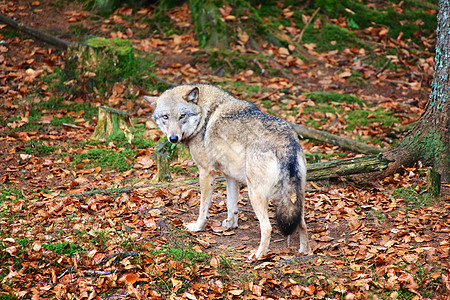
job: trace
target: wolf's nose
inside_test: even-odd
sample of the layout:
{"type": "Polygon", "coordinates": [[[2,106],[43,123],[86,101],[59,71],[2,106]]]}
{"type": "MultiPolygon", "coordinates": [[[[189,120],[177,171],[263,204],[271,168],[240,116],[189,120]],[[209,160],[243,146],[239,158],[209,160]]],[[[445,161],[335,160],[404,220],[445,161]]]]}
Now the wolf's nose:
{"type": "Polygon", "coordinates": [[[170,136],[169,139],[170,142],[173,143],[177,143],[178,141],[178,137],[176,136],[170,136]]]}

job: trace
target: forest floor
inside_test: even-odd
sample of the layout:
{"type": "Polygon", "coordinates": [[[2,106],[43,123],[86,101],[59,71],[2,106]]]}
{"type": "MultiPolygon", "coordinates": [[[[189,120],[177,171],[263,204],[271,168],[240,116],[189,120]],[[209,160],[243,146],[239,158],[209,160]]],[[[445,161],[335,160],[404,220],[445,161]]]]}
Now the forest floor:
{"type": "MultiPolygon", "coordinates": [[[[156,168],[153,154],[163,133],[149,120],[152,111],[141,95],[159,95],[164,89],[151,89],[124,81],[112,83],[107,91],[89,92],[86,80],[74,88],[73,82],[56,85],[68,54],[0,24],[0,299],[85,299],[154,299],[203,299],[228,298],[259,299],[300,298],[323,299],[450,299],[450,185],[443,182],[440,197],[434,198],[426,190],[426,168],[419,163],[384,179],[362,182],[356,177],[334,178],[324,181],[308,182],[306,200],[306,217],[313,253],[305,257],[298,253],[298,236],[292,236],[290,247],[275,225],[268,255],[261,261],[246,261],[250,251],[257,248],[260,236],[259,225],[250,205],[246,188],[242,187],[239,202],[239,229],[228,230],[220,226],[226,215],[226,193],[224,181],[217,181],[210,212],[211,216],[204,232],[190,234],[182,226],[197,219],[199,201],[198,172],[191,158],[182,149],[174,150],[170,166],[172,179],[165,183],[154,183],[156,168]],[[134,139],[130,145],[122,138],[90,141],[97,121],[97,109],[101,104],[129,112],[132,119],[134,139]]],[[[405,134],[404,128],[419,118],[427,103],[433,72],[433,35],[421,35],[420,42],[389,37],[379,26],[353,31],[358,39],[370,45],[370,50],[354,46],[318,52],[314,43],[305,43],[301,49],[279,47],[263,42],[256,60],[251,56],[256,51],[248,47],[248,38],[241,31],[232,49],[241,55],[229,56],[220,50],[208,52],[198,47],[187,6],[176,7],[166,14],[175,30],[169,31],[147,18],[154,12],[151,7],[137,10],[121,9],[105,18],[86,10],[77,1],[18,1],[0,3],[1,13],[66,40],[76,42],[85,36],[117,37],[130,40],[135,52],[150,54],[154,61],[145,78],[150,84],[204,82],[219,85],[238,98],[253,102],[264,111],[294,122],[385,148],[391,147],[405,134]]],[[[301,142],[309,162],[361,156],[335,146],[305,139],[301,142]]],[[[280,17],[289,17],[291,11],[284,9],[280,17]]],[[[223,13],[226,20],[232,19],[229,11],[223,13]]],[[[342,20],[328,20],[342,27],[342,20]]],[[[274,215],[274,206],[270,206],[271,222],[274,215]]],[[[312,22],[310,26],[324,26],[319,22],[312,22]]],[[[290,33],[300,28],[284,28],[290,33]]]]}

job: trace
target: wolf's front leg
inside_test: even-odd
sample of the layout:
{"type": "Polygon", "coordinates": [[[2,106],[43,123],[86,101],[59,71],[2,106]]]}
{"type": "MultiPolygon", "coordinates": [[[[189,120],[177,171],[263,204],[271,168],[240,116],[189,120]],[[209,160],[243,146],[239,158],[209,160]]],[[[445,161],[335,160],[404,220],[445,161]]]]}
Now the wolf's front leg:
{"type": "Polygon", "coordinates": [[[201,194],[200,197],[200,206],[199,215],[197,221],[192,223],[187,224],[186,227],[189,231],[194,232],[202,231],[205,227],[208,216],[208,212],[211,201],[212,195],[215,176],[213,171],[208,171],[199,167],[199,178],[201,194]]]}
{"type": "Polygon", "coordinates": [[[222,226],[228,228],[238,228],[238,205],[239,189],[238,182],[234,179],[225,175],[227,184],[227,209],[228,213],[227,218],[222,222],[222,226]]]}

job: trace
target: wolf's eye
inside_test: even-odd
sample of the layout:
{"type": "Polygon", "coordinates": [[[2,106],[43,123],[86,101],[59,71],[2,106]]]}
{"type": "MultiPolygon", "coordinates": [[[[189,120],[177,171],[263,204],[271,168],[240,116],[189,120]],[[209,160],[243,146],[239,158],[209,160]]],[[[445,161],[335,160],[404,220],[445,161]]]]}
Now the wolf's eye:
{"type": "Polygon", "coordinates": [[[162,118],[167,120],[169,118],[168,115],[163,115],[162,118]]]}
{"type": "Polygon", "coordinates": [[[180,116],[180,120],[181,119],[185,118],[186,115],[185,114],[181,114],[180,116]]]}

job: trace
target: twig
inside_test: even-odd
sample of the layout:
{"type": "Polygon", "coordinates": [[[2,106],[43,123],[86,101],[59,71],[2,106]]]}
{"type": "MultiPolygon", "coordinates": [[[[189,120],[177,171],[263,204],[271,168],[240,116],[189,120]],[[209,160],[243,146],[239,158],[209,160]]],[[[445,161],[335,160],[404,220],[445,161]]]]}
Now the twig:
{"type": "Polygon", "coordinates": [[[390,57],[385,63],[380,70],[375,73],[374,76],[376,76],[385,70],[389,64],[392,60],[390,57]]]}
{"type": "Polygon", "coordinates": [[[185,185],[190,185],[199,182],[195,180],[190,182],[182,181],[169,182],[156,184],[151,184],[132,186],[119,188],[115,188],[98,190],[93,190],[85,192],[75,193],[77,194],[61,195],[57,197],[67,197],[67,196],[79,198],[83,197],[90,196],[97,194],[107,194],[122,193],[126,193],[136,189],[143,188],[161,188],[175,187],[185,185]]]}
{"type": "Polygon", "coordinates": [[[299,36],[297,36],[294,40],[297,42],[301,42],[302,38],[303,35],[305,31],[311,22],[319,11],[320,9],[320,7],[316,9],[316,10],[308,20],[301,32],[299,36]]]}
{"type": "Polygon", "coordinates": [[[62,126],[76,129],[83,129],[84,127],[72,124],[64,123],[63,122],[62,126]]]}
{"type": "Polygon", "coordinates": [[[110,275],[114,272],[112,271],[107,271],[91,270],[83,270],[84,275],[85,274],[92,275],[100,275],[98,276],[106,275],[110,275]]]}

